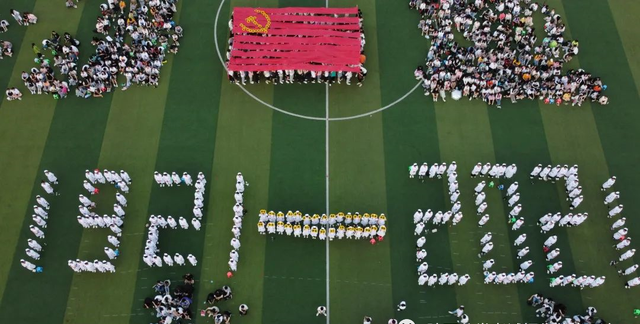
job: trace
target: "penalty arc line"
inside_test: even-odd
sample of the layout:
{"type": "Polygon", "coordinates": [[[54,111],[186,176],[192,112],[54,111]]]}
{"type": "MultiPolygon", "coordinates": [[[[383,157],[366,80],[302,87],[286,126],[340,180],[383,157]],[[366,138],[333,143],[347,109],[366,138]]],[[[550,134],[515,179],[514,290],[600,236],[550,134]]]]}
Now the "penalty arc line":
{"type": "MultiPolygon", "coordinates": [[[[324,117],[320,117],[310,116],[293,113],[283,109],[274,106],[264,101],[253,94],[240,84],[237,84],[243,92],[261,104],[278,112],[291,116],[303,119],[319,121],[343,121],[356,119],[373,115],[388,109],[394,106],[412,94],[422,83],[420,80],[415,86],[402,96],[393,102],[383,107],[364,113],[351,116],[329,118],[328,116],[324,117]]],[[[226,0],[221,0],[214,22],[214,41],[217,55],[222,66],[228,73],[228,70],[221,53],[218,41],[217,30],[218,23],[221,10],[226,0]]],[[[327,8],[328,6],[328,0],[325,1],[327,8]]]]}

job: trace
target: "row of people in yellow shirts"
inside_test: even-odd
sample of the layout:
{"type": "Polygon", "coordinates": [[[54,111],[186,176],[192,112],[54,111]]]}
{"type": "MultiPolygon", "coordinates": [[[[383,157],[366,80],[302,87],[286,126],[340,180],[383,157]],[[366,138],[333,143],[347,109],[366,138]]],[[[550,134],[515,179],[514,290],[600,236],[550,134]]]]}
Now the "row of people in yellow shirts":
{"type": "Polygon", "coordinates": [[[287,213],[270,211],[268,213],[265,209],[261,209],[259,215],[259,220],[263,223],[273,222],[300,223],[304,225],[337,225],[341,224],[350,225],[352,224],[365,226],[372,225],[376,225],[381,226],[386,224],[386,216],[382,213],[381,215],[365,213],[361,215],[357,211],[353,214],[349,212],[347,213],[340,212],[336,214],[330,214],[328,217],[325,213],[321,215],[317,214],[312,215],[306,214],[303,215],[300,211],[293,212],[289,210],[287,213]]]}
{"type": "Polygon", "coordinates": [[[328,231],[323,227],[295,224],[280,222],[266,222],[258,221],[258,232],[263,235],[268,234],[274,234],[298,237],[317,239],[323,240],[327,239],[332,240],[335,238],[340,239],[366,239],[377,238],[381,241],[386,234],[387,229],[385,225],[378,226],[374,225],[364,227],[360,226],[348,226],[340,225],[336,228],[331,226],[328,231]]]}

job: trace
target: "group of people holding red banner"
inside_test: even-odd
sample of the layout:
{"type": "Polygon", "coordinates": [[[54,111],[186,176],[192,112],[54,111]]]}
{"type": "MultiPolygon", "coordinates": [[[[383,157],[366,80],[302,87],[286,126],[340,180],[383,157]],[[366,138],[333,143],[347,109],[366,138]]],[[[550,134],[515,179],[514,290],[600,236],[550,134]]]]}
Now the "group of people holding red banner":
{"type": "Polygon", "coordinates": [[[431,40],[432,45],[428,53],[426,66],[419,66],[414,72],[416,79],[423,80],[425,95],[431,95],[434,101],[445,100],[448,92],[455,101],[463,97],[482,100],[501,109],[502,97],[509,97],[513,104],[520,100],[538,98],[548,104],[581,106],[585,99],[605,105],[609,99],[601,93],[607,88],[600,79],[581,69],[569,71],[563,76],[563,63],[570,61],[578,52],[578,41],[564,38],[565,25],[560,15],[546,4],[541,5],[530,0],[517,1],[507,0],[486,1],[422,0],[411,0],[409,6],[419,11],[422,17],[418,25],[424,37],[431,40]],[[532,14],[539,10],[544,16],[544,37],[541,42],[537,42],[532,14]],[[467,40],[472,42],[471,46],[465,47],[455,41],[454,33],[459,33],[467,40]]]}
{"type": "Polygon", "coordinates": [[[356,8],[271,8],[267,9],[235,8],[234,14],[229,22],[230,34],[228,44],[226,65],[230,82],[243,85],[264,82],[268,84],[303,83],[350,84],[354,78],[361,87],[368,71],[363,66],[366,60],[364,51],[365,39],[362,23],[362,12],[356,8]],[[261,28],[251,28],[245,25],[246,22],[254,22],[252,26],[261,28]],[[253,16],[254,12],[259,15],[253,16]]]}

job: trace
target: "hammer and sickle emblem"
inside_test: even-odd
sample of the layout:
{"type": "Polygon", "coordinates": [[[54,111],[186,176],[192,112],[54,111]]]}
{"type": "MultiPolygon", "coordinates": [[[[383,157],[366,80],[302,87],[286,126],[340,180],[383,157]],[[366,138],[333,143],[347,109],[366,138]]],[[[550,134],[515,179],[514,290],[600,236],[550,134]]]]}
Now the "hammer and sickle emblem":
{"type": "Polygon", "coordinates": [[[258,17],[254,16],[250,16],[245,19],[246,22],[253,24],[256,28],[247,27],[243,22],[238,25],[243,29],[241,30],[251,33],[267,33],[270,26],[271,22],[269,15],[264,11],[259,9],[255,9],[254,12],[262,15],[266,19],[266,23],[264,26],[257,21],[258,17]]]}

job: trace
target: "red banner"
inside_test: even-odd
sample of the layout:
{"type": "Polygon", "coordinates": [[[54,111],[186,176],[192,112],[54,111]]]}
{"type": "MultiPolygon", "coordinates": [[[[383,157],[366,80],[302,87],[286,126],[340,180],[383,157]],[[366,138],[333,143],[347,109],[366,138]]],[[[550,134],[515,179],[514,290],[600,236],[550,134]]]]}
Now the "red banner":
{"type": "Polygon", "coordinates": [[[230,54],[228,69],[232,71],[265,71],[297,69],[319,71],[344,71],[359,72],[361,37],[357,7],[349,8],[250,8],[238,7],[233,10],[233,49],[230,54]]]}

